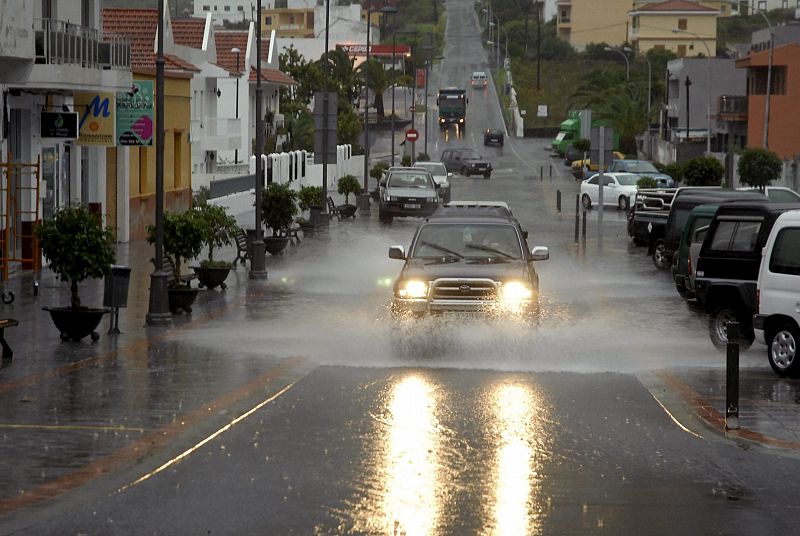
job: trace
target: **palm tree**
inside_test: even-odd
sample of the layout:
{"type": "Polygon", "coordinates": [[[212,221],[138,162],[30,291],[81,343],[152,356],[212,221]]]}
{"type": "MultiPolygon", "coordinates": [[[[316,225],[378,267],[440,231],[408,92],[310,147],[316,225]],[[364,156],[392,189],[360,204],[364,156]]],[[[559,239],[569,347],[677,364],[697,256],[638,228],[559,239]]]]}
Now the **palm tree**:
{"type": "Polygon", "coordinates": [[[374,105],[377,111],[377,115],[381,117],[385,116],[383,97],[384,92],[389,88],[390,82],[390,78],[387,74],[381,62],[372,59],[368,62],[362,63],[357,70],[359,74],[362,85],[370,90],[374,93],[374,105]]]}
{"type": "Polygon", "coordinates": [[[645,131],[648,127],[652,118],[648,116],[646,91],[642,91],[638,84],[628,83],[605,91],[593,108],[593,117],[609,121],[620,137],[620,149],[627,154],[635,154],[637,150],[635,137],[645,131]]]}
{"type": "Polygon", "coordinates": [[[350,103],[354,103],[361,90],[361,84],[354,66],[354,58],[351,58],[343,49],[337,49],[322,56],[320,60],[320,68],[325,69],[325,62],[328,62],[328,68],[331,76],[331,80],[337,84],[337,90],[340,96],[345,99],[350,103]]]}

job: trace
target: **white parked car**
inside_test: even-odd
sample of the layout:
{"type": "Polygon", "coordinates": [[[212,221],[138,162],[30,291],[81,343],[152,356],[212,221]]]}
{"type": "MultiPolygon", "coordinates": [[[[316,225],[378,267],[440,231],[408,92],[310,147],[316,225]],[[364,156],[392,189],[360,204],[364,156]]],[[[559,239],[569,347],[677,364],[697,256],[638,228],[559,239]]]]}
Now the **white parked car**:
{"type": "Polygon", "coordinates": [[[774,371],[781,376],[796,375],[800,372],[800,357],[797,352],[800,336],[800,210],[790,210],[778,216],[762,251],[762,256],[757,283],[757,309],[753,319],[755,339],[767,345],[767,353],[770,364],[774,371]]]}
{"type": "Polygon", "coordinates": [[[440,162],[416,161],[413,167],[419,167],[424,169],[431,174],[435,182],[440,188],[439,195],[443,203],[449,202],[451,198],[451,185],[450,180],[453,174],[452,172],[448,172],[444,164],[440,162]]]}
{"type": "Polygon", "coordinates": [[[472,73],[471,80],[471,86],[475,88],[484,88],[488,86],[488,81],[486,73],[481,71],[477,71],[472,73]]]}
{"type": "MultiPolygon", "coordinates": [[[[787,187],[775,186],[766,186],[763,193],[765,194],[770,201],[782,203],[789,203],[800,202],[800,194],[793,190],[787,187]]],[[[759,189],[754,187],[740,187],[736,190],[749,191],[759,191],[759,189]]]]}
{"type": "MultiPolygon", "coordinates": [[[[603,174],[603,204],[616,206],[621,210],[628,210],[638,190],[637,183],[641,176],[631,173],[623,173],[613,172],[603,174]]],[[[600,174],[596,174],[581,183],[580,193],[582,205],[585,209],[589,209],[594,205],[599,204],[599,182],[600,174]]]]}

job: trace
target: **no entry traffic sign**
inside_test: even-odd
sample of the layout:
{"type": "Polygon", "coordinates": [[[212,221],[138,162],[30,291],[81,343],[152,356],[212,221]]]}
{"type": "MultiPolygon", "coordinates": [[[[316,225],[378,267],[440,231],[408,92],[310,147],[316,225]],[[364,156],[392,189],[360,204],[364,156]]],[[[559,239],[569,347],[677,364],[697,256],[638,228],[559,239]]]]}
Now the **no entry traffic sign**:
{"type": "Polygon", "coordinates": [[[412,142],[416,142],[419,138],[419,132],[413,128],[406,131],[405,136],[406,140],[412,142]]]}

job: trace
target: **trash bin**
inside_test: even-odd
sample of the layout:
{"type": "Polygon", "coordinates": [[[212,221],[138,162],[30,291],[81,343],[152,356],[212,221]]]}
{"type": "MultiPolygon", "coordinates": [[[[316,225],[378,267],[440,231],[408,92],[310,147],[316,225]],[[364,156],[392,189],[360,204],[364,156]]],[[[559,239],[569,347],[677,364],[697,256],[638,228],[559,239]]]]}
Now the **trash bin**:
{"type": "Polygon", "coordinates": [[[103,305],[112,309],[111,314],[111,321],[108,333],[121,333],[119,329],[119,307],[127,307],[127,302],[131,270],[130,267],[118,265],[112,265],[111,272],[104,280],[104,292],[103,305]]]}
{"type": "Polygon", "coordinates": [[[111,274],[105,277],[103,305],[112,308],[127,307],[127,301],[130,277],[131,268],[126,266],[116,265],[112,265],[111,270],[111,274]]]}

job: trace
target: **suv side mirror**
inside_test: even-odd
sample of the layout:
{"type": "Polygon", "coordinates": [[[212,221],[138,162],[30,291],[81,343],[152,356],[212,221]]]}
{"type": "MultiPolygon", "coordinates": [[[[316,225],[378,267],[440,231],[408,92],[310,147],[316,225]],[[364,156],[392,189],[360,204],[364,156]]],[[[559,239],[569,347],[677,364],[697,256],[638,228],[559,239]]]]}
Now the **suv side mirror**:
{"type": "Polygon", "coordinates": [[[406,256],[405,255],[404,247],[396,245],[389,248],[389,259],[405,260],[406,256]]]}
{"type": "Polygon", "coordinates": [[[549,260],[549,248],[542,246],[535,246],[531,251],[531,256],[533,261],[542,261],[549,260]]]}

